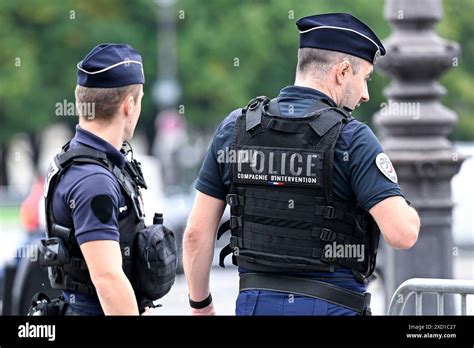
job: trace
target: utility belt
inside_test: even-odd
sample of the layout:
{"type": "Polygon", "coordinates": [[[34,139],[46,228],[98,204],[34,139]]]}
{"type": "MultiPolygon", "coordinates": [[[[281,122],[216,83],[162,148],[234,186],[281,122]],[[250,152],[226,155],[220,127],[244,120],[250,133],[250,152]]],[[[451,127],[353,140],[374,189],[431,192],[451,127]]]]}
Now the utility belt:
{"type": "Polygon", "coordinates": [[[335,285],[311,279],[286,276],[263,273],[240,273],[239,291],[252,290],[266,290],[300,295],[320,299],[349,309],[355,311],[360,315],[368,316],[371,315],[370,304],[371,294],[367,292],[361,294],[335,285]]]}

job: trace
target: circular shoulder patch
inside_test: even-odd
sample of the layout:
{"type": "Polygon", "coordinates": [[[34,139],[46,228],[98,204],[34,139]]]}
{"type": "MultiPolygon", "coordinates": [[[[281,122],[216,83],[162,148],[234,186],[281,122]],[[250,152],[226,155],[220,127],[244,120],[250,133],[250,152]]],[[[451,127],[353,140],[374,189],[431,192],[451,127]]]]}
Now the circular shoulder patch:
{"type": "Polygon", "coordinates": [[[389,157],[384,153],[379,153],[377,156],[375,161],[378,168],[389,180],[395,183],[399,182],[398,181],[397,175],[389,157]]]}
{"type": "Polygon", "coordinates": [[[92,211],[99,221],[103,223],[107,223],[111,219],[113,211],[113,202],[111,198],[107,195],[97,195],[92,199],[91,203],[91,207],[92,211]]]}

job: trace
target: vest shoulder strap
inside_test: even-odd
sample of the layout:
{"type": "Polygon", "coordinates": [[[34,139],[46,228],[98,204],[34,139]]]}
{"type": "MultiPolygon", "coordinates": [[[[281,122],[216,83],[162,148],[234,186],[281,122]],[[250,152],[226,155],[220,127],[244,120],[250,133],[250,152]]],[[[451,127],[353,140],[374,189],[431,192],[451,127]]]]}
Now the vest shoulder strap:
{"type": "MultiPolygon", "coordinates": [[[[321,101],[318,100],[308,109],[305,116],[309,117],[313,116],[317,116],[314,120],[310,122],[310,126],[320,138],[322,137],[339,122],[348,122],[353,118],[350,114],[342,108],[329,106],[321,101]]],[[[266,106],[268,113],[272,116],[281,116],[281,112],[278,103],[278,97],[271,100],[265,96],[260,96],[251,100],[245,108],[246,126],[246,132],[254,132],[257,128],[261,126],[262,117],[266,106]]]]}
{"type": "Polygon", "coordinates": [[[108,162],[109,162],[105,153],[99,151],[94,149],[82,146],[76,148],[70,149],[57,155],[58,163],[61,168],[65,168],[71,164],[79,159],[86,159],[79,162],[89,162],[95,164],[98,162],[104,164],[102,165],[107,166],[108,162]]]}
{"type": "Polygon", "coordinates": [[[348,122],[350,117],[343,112],[340,108],[332,107],[328,107],[318,111],[319,116],[312,120],[309,125],[318,136],[322,137],[337,124],[341,122],[348,122]]]}

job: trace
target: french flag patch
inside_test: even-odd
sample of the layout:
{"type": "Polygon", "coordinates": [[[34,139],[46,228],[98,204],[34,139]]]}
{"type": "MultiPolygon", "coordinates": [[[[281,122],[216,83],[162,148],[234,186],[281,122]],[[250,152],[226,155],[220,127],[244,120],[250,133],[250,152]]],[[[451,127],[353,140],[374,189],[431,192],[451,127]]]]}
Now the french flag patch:
{"type": "Polygon", "coordinates": [[[268,185],[275,186],[283,186],[286,184],[283,182],[276,182],[271,181],[267,182],[268,185]]]}

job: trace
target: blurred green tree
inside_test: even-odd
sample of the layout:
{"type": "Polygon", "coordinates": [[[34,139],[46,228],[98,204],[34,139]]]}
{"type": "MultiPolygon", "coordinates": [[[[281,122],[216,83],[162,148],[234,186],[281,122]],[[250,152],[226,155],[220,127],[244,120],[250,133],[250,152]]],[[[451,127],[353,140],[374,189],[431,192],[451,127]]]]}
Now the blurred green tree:
{"type": "MultiPolygon", "coordinates": [[[[6,183],[6,179],[4,162],[8,143],[12,136],[20,132],[28,134],[31,140],[34,160],[38,158],[39,140],[38,134],[47,125],[61,121],[72,127],[77,123],[76,117],[58,117],[55,113],[57,103],[74,102],[74,90],[76,83],[76,63],[91,49],[97,44],[105,42],[127,42],[142,54],[144,58],[146,84],[144,93],[151,96],[151,89],[156,73],[156,33],[155,6],[153,2],[147,0],[129,1],[107,0],[84,1],[74,0],[31,0],[19,2],[14,0],[2,0],[0,4],[0,91],[0,156],[2,163],[0,174],[0,185],[6,183]]],[[[153,124],[154,106],[152,99],[148,97],[143,99],[143,115],[142,126],[146,127],[153,124]]]]}

